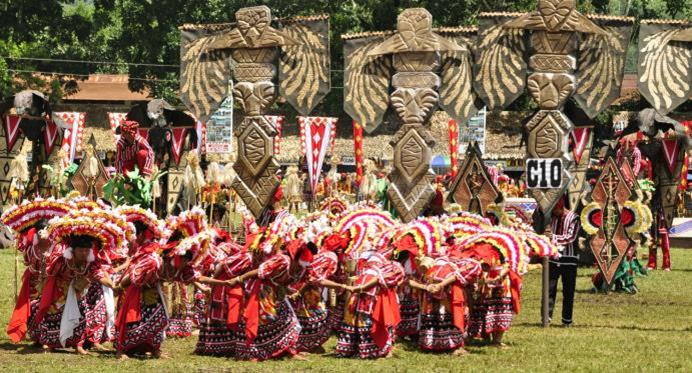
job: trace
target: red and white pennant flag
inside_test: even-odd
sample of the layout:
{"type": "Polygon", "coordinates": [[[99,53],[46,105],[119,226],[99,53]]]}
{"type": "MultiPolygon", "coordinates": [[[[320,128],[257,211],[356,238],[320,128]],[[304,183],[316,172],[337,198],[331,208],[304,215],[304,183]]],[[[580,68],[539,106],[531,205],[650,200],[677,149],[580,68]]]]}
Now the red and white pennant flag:
{"type": "MultiPolygon", "coordinates": [[[[274,155],[278,155],[280,152],[280,145],[283,125],[285,118],[284,116],[266,115],[265,114],[265,118],[277,129],[277,134],[274,139],[274,155]]],[[[302,129],[301,132],[302,134],[302,129]]],[[[302,150],[302,145],[301,148],[302,150]]]]}
{"type": "Polygon", "coordinates": [[[679,152],[680,147],[677,138],[662,139],[662,148],[665,160],[671,175],[674,174],[679,152]]]}
{"type": "Polygon", "coordinates": [[[82,151],[82,140],[85,121],[85,112],[53,112],[53,116],[59,117],[62,121],[66,123],[67,127],[64,132],[63,141],[61,148],[66,153],[68,158],[66,162],[73,162],[76,154],[82,151]]]}
{"type": "Polygon", "coordinates": [[[588,145],[591,131],[591,127],[577,127],[570,133],[573,143],[573,154],[577,165],[580,161],[584,151],[588,145]]]}
{"type": "Polygon", "coordinates": [[[336,123],[339,118],[321,117],[305,117],[299,116],[298,119],[301,130],[301,138],[303,141],[307,163],[308,173],[310,179],[311,191],[314,196],[324,160],[329,147],[333,146],[333,139],[335,136],[336,123]]]}
{"type": "Polygon", "coordinates": [[[53,149],[55,143],[58,137],[59,129],[58,125],[52,120],[48,120],[45,127],[43,132],[44,136],[44,143],[46,154],[50,155],[53,149]]]}
{"type": "Polygon", "coordinates": [[[7,148],[7,153],[11,152],[12,149],[21,132],[19,128],[19,125],[21,121],[21,117],[13,115],[8,115],[3,122],[7,148]]]}
{"type": "Polygon", "coordinates": [[[184,143],[185,136],[187,133],[188,127],[174,127],[171,129],[172,133],[172,138],[171,140],[172,144],[172,148],[174,159],[176,164],[179,164],[180,158],[182,151],[184,143]]]}

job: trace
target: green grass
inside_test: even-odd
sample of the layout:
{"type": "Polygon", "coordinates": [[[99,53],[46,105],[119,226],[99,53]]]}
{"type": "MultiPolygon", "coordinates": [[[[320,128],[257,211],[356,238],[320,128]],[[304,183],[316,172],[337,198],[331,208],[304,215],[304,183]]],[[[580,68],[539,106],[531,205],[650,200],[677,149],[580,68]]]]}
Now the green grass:
{"type": "MultiPolygon", "coordinates": [[[[3,371],[58,371],[63,370],[89,372],[106,371],[246,371],[259,372],[314,371],[363,372],[394,371],[436,372],[469,371],[692,371],[692,293],[689,288],[692,271],[692,250],[673,249],[672,254],[673,271],[668,273],[658,271],[637,280],[640,290],[638,295],[590,293],[590,277],[596,270],[589,268],[580,268],[574,314],[575,325],[570,328],[556,326],[545,329],[540,326],[540,271],[533,271],[525,277],[522,303],[524,308],[504,338],[510,349],[504,350],[475,345],[469,347],[471,354],[463,357],[454,357],[444,354],[421,353],[409,345],[398,343],[392,360],[376,360],[340,359],[330,356],[311,356],[309,361],[278,360],[258,363],[240,362],[225,358],[200,357],[192,354],[196,338],[165,341],[164,350],[172,357],[168,360],[134,359],[123,362],[116,362],[112,352],[83,357],[67,352],[45,354],[29,348],[27,344],[12,345],[4,334],[0,338],[0,366],[3,371]]],[[[5,250],[0,253],[0,283],[5,284],[0,289],[0,322],[4,329],[13,307],[14,287],[14,251],[5,250]]],[[[335,341],[333,337],[326,346],[328,351],[332,351],[335,341]]]]}

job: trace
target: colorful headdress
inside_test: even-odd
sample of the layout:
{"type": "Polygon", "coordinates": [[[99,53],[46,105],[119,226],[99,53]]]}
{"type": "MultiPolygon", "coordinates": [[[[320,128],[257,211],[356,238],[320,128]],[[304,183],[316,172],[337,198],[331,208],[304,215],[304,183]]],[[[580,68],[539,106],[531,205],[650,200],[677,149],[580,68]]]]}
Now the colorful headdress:
{"type": "Polygon", "coordinates": [[[209,249],[212,244],[215,237],[215,231],[211,229],[207,229],[192,236],[189,236],[183,239],[172,248],[172,250],[168,251],[168,256],[175,257],[182,257],[191,252],[191,262],[197,264],[201,263],[209,252],[209,249]]]}
{"type": "Polygon", "coordinates": [[[166,227],[171,236],[176,232],[180,232],[183,238],[191,237],[207,229],[206,214],[200,207],[194,207],[193,209],[183,212],[177,216],[170,216],[166,221],[166,227]]]}
{"type": "Polygon", "coordinates": [[[152,211],[142,208],[137,205],[132,206],[124,205],[114,210],[123,216],[128,222],[132,223],[139,222],[145,225],[146,227],[152,234],[154,239],[157,240],[167,235],[165,223],[156,216],[152,211]]]}
{"type": "Polygon", "coordinates": [[[122,122],[120,128],[121,134],[129,134],[133,136],[136,134],[139,127],[139,123],[136,121],[128,120],[124,120],[126,121],[122,122]]]}
{"type": "Polygon", "coordinates": [[[25,201],[19,205],[13,207],[5,212],[0,219],[2,223],[17,232],[21,232],[33,226],[41,220],[50,220],[56,217],[62,217],[75,207],[65,200],[58,200],[51,198],[47,199],[37,198],[32,201],[25,201]]]}
{"type": "Polygon", "coordinates": [[[70,238],[74,236],[88,236],[93,238],[99,243],[101,250],[108,253],[113,252],[126,252],[128,242],[126,238],[126,232],[118,225],[111,220],[107,220],[100,216],[95,217],[82,214],[76,214],[60,218],[58,217],[51,220],[47,229],[47,233],[49,238],[57,248],[60,244],[71,245],[70,238]]]}

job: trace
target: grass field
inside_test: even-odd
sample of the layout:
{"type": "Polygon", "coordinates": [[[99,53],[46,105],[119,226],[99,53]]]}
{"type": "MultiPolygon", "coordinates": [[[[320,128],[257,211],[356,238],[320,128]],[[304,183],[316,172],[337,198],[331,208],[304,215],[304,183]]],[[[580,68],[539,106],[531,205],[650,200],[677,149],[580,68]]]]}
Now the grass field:
{"type": "MultiPolygon", "coordinates": [[[[113,371],[191,371],[264,372],[304,371],[355,372],[404,371],[430,372],[485,371],[692,371],[692,293],[689,288],[692,277],[692,250],[673,249],[672,254],[673,272],[658,271],[637,280],[640,290],[638,295],[612,294],[591,294],[590,276],[596,270],[589,268],[580,268],[575,306],[575,325],[570,328],[555,326],[545,329],[540,326],[540,271],[533,271],[525,277],[522,303],[523,309],[504,339],[510,348],[502,350],[476,345],[469,346],[470,355],[458,357],[441,354],[420,353],[414,346],[398,343],[393,358],[387,360],[365,361],[354,359],[339,359],[329,355],[309,357],[309,361],[278,360],[259,363],[241,362],[223,358],[200,357],[192,354],[196,338],[165,341],[164,350],[172,357],[166,360],[134,359],[123,362],[116,361],[112,352],[98,353],[85,357],[66,352],[45,354],[30,347],[26,344],[12,345],[3,332],[0,338],[0,369],[7,372],[26,371],[78,371],[82,372],[113,371]]],[[[0,321],[3,331],[14,305],[14,253],[8,249],[0,252],[0,284],[0,321]]],[[[335,342],[333,337],[325,347],[331,352],[335,342]]]]}

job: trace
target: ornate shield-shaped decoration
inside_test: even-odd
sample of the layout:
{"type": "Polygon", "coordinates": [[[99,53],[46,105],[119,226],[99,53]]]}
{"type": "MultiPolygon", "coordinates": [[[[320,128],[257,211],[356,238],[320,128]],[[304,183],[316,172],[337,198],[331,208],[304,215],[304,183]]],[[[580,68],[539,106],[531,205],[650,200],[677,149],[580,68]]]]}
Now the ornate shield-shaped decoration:
{"type": "Polygon", "coordinates": [[[479,214],[485,217],[488,205],[498,202],[502,197],[501,193],[492,181],[488,172],[482,160],[482,155],[477,143],[473,143],[468,148],[460,171],[455,178],[451,186],[448,201],[459,204],[466,211],[479,214]]]}
{"type": "Polygon", "coordinates": [[[2,122],[5,118],[0,117],[0,204],[4,204],[8,201],[9,191],[12,179],[8,177],[10,170],[10,165],[12,161],[18,154],[23,145],[24,140],[24,136],[20,134],[17,141],[14,144],[12,149],[8,150],[7,147],[7,143],[5,138],[6,134],[2,122]]]}
{"type": "Polygon", "coordinates": [[[168,214],[171,214],[174,210],[179,200],[183,185],[184,174],[184,170],[187,164],[187,157],[183,156],[181,158],[180,164],[176,166],[172,165],[168,170],[166,175],[167,179],[166,209],[168,214]]]}
{"type": "Polygon", "coordinates": [[[589,242],[590,247],[596,259],[599,269],[603,275],[606,283],[610,284],[631,243],[625,232],[620,215],[627,201],[633,197],[633,192],[622,175],[613,157],[610,157],[593,189],[591,196],[592,201],[600,206],[601,210],[600,226],[589,242]]]}
{"type": "Polygon", "coordinates": [[[75,190],[79,192],[81,196],[86,196],[92,198],[103,198],[103,187],[108,181],[110,179],[105,169],[101,160],[98,156],[93,156],[98,165],[98,171],[95,175],[91,175],[86,164],[90,163],[85,160],[82,161],[74,176],[71,179],[71,183],[75,190]]]}

